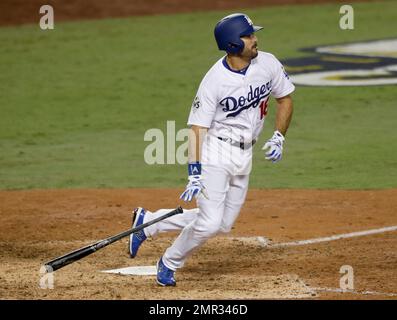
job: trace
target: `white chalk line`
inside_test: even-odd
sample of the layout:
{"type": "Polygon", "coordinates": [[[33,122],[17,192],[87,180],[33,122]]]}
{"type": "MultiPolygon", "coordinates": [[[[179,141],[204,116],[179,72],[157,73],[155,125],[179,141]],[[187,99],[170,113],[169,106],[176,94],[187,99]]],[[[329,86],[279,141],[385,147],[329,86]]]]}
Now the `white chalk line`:
{"type": "MultiPolygon", "coordinates": [[[[298,246],[311,244],[325,242],[333,241],[343,239],[363,236],[393,231],[397,231],[397,226],[391,226],[387,227],[356,232],[342,234],[325,237],[282,243],[272,243],[269,239],[260,236],[256,237],[240,237],[235,239],[249,242],[256,241],[263,247],[272,248],[276,248],[292,246],[298,246]]],[[[365,291],[345,290],[338,288],[324,288],[309,287],[307,286],[308,289],[317,292],[325,292],[344,293],[348,293],[360,295],[375,295],[391,297],[397,297],[397,293],[388,293],[373,291],[365,291]]]]}
{"type": "Polygon", "coordinates": [[[298,246],[311,244],[332,241],[349,238],[364,236],[381,233],[395,231],[397,230],[397,226],[391,226],[387,227],[356,232],[335,235],[327,237],[316,238],[304,240],[288,242],[280,243],[271,243],[267,238],[263,237],[243,237],[233,238],[238,240],[252,242],[252,240],[256,240],[261,246],[269,248],[274,248],[294,246],[298,246]]]}
{"type": "Polygon", "coordinates": [[[395,293],[389,293],[373,291],[364,291],[348,290],[344,290],[340,288],[334,288],[318,287],[320,288],[311,287],[311,289],[317,292],[325,292],[344,293],[348,293],[362,295],[376,295],[392,297],[397,297],[397,294],[395,293]]]}

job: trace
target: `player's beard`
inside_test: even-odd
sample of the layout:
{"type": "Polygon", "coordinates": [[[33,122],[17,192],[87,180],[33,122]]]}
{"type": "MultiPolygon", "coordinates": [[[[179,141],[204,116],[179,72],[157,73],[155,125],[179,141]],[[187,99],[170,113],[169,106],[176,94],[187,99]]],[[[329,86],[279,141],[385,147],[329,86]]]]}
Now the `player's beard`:
{"type": "Polygon", "coordinates": [[[257,43],[255,43],[251,46],[248,46],[246,45],[243,50],[239,55],[239,56],[245,60],[251,60],[257,57],[258,55],[257,43]]]}
{"type": "Polygon", "coordinates": [[[252,48],[252,54],[251,59],[253,59],[257,57],[258,55],[257,43],[255,43],[252,48]]]}

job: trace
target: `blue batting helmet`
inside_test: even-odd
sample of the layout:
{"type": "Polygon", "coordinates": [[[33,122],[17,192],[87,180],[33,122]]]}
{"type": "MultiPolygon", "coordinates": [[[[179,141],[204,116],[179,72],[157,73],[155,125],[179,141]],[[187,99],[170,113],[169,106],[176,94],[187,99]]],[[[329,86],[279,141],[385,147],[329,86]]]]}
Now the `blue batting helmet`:
{"type": "Polygon", "coordinates": [[[264,28],[259,26],[254,26],[250,18],[246,15],[242,13],[236,13],[227,16],[220,20],[216,25],[214,31],[215,38],[217,43],[220,50],[225,50],[226,52],[235,54],[241,52],[244,47],[244,42],[240,38],[240,37],[249,35],[264,28]]]}

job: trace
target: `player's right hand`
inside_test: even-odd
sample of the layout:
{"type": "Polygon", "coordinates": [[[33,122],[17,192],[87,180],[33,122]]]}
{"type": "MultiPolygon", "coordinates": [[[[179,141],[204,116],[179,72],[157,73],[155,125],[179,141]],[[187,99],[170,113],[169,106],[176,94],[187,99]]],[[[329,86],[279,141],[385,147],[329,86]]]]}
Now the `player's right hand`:
{"type": "Polygon", "coordinates": [[[188,179],[189,179],[189,181],[184,192],[181,194],[180,199],[184,200],[186,202],[191,202],[193,198],[199,196],[201,192],[208,200],[208,196],[205,188],[202,182],[202,178],[201,175],[190,175],[188,179]]]}
{"type": "Polygon", "coordinates": [[[208,200],[208,195],[204,186],[202,182],[201,169],[201,163],[198,161],[195,162],[191,163],[188,164],[189,181],[184,192],[181,194],[180,199],[184,200],[185,202],[189,202],[195,197],[199,196],[201,192],[208,200]]]}

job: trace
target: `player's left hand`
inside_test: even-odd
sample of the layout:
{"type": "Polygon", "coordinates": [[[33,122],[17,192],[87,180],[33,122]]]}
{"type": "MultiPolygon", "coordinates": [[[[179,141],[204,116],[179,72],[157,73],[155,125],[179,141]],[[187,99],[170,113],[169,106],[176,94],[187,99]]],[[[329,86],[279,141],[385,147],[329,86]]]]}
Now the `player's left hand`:
{"type": "Polygon", "coordinates": [[[275,131],[271,139],[268,140],[263,147],[262,150],[268,150],[265,154],[265,159],[266,159],[273,162],[274,163],[280,161],[282,157],[283,148],[283,144],[285,140],[284,136],[277,130],[278,131],[275,131]]]}

